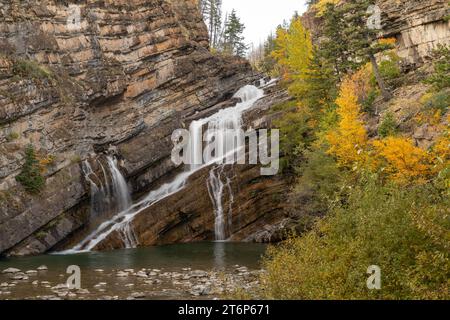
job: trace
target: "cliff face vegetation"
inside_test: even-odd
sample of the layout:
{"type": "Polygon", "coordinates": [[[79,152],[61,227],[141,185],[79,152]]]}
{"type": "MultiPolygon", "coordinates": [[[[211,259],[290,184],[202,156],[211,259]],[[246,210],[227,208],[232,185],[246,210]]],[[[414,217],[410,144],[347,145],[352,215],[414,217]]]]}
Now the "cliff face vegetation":
{"type": "Polygon", "coordinates": [[[289,27],[280,27],[273,45],[274,49],[266,59],[275,59],[276,64],[270,72],[280,76],[295,101],[278,107],[288,112],[278,122],[284,135],[292,137],[283,144],[285,169],[298,180],[289,198],[296,205],[297,219],[308,231],[299,236],[295,234],[283,245],[271,249],[265,263],[268,272],[262,278],[262,291],[257,294],[268,298],[285,299],[448,299],[450,267],[449,246],[450,227],[449,213],[450,189],[449,90],[450,32],[448,18],[450,11],[447,1],[376,1],[315,1],[303,17],[294,17],[289,27]],[[366,23],[366,9],[371,3],[381,7],[382,29],[373,34],[366,23]],[[382,290],[370,290],[366,283],[371,265],[381,269],[382,290]],[[311,57],[300,65],[294,62],[306,56],[311,57]],[[289,48],[294,42],[303,43],[293,51],[289,48]]]}

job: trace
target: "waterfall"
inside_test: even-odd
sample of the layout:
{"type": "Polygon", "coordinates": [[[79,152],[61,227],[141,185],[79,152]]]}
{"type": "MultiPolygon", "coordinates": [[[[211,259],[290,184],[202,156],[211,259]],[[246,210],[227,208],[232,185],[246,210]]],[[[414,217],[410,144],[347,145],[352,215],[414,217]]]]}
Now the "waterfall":
{"type": "Polygon", "coordinates": [[[90,209],[90,219],[92,220],[98,217],[98,214],[103,211],[103,201],[104,197],[101,195],[103,192],[103,186],[95,173],[92,168],[89,162],[87,160],[82,163],[82,171],[87,182],[89,182],[91,193],[90,200],[91,198],[90,209]],[[100,186],[97,186],[93,179],[95,177],[100,182],[100,186]]]}
{"type": "Polygon", "coordinates": [[[199,120],[208,123],[208,135],[214,137],[218,151],[215,156],[218,166],[213,167],[210,171],[210,175],[207,181],[207,185],[210,197],[213,204],[215,219],[215,241],[224,241],[232,234],[232,209],[234,198],[231,186],[231,179],[225,175],[223,178],[225,166],[222,162],[229,165],[236,163],[238,155],[236,150],[239,146],[243,145],[243,141],[238,141],[241,137],[235,133],[242,127],[242,113],[252,105],[261,96],[263,91],[253,86],[244,86],[233,96],[242,100],[236,107],[222,110],[205,121],[206,120],[199,120]],[[225,191],[228,191],[229,195],[228,223],[226,223],[223,201],[225,191]],[[226,230],[228,224],[228,237],[226,230]]]}
{"type": "MultiPolygon", "coordinates": [[[[90,234],[72,249],[61,253],[66,254],[90,251],[94,249],[111,234],[116,231],[123,239],[126,247],[134,247],[136,238],[130,224],[138,214],[166,198],[181,191],[190,177],[195,173],[202,169],[218,163],[225,158],[233,157],[237,150],[226,150],[220,153],[211,161],[204,163],[199,157],[196,151],[200,150],[203,144],[202,135],[202,129],[206,124],[219,137],[222,147],[227,138],[229,129],[235,129],[240,128],[242,120],[242,113],[246,110],[252,107],[254,103],[264,95],[264,91],[254,86],[247,85],[240,89],[233,97],[240,98],[241,102],[236,104],[236,106],[221,110],[209,117],[192,122],[190,127],[191,137],[191,165],[189,170],[183,172],[178,175],[170,182],[149,193],[145,198],[133,205],[117,214],[109,220],[104,222],[94,231],[90,234]]],[[[226,238],[224,229],[225,224],[223,214],[222,196],[213,193],[213,198],[217,200],[215,204],[216,234],[216,238],[226,238]],[[222,214],[218,214],[218,210],[222,210],[222,214]]],[[[219,185],[219,189],[222,189],[221,193],[223,194],[224,186],[220,187],[223,183],[216,180],[214,185],[219,185]]],[[[211,181],[211,176],[216,174],[210,172],[210,177],[209,181],[211,181]]],[[[228,184],[227,188],[232,189],[228,184]]]]}
{"type": "Polygon", "coordinates": [[[215,168],[213,167],[210,171],[210,175],[207,184],[209,193],[213,206],[215,217],[215,241],[222,241],[226,240],[225,229],[225,222],[223,204],[223,196],[225,185],[222,181],[222,175],[224,170],[224,166],[222,165],[215,168]]]}
{"type": "Polygon", "coordinates": [[[116,199],[116,203],[118,211],[121,212],[127,209],[131,206],[131,199],[130,194],[127,183],[125,179],[122,174],[118,168],[116,159],[111,157],[112,156],[107,156],[107,160],[112,179],[112,193],[116,199]]]}
{"type": "MultiPolygon", "coordinates": [[[[106,214],[110,215],[114,215],[119,212],[123,212],[131,207],[131,198],[129,189],[127,183],[118,166],[117,159],[111,156],[106,156],[107,170],[100,159],[95,160],[102,172],[103,176],[103,180],[97,176],[88,160],[83,161],[82,166],[82,170],[86,180],[89,183],[91,192],[91,204],[90,221],[93,222],[106,214]]],[[[131,248],[137,246],[137,239],[135,235],[130,222],[126,222],[120,229],[119,234],[126,248],[131,248]]]]}

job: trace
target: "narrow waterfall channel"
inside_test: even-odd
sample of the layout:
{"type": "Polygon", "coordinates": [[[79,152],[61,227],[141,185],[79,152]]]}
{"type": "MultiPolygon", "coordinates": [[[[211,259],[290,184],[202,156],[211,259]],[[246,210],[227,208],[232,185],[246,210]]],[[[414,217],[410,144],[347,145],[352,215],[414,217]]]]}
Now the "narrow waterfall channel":
{"type": "MultiPolygon", "coordinates": [[[[209,117],[192,122],[190,127],[191,135],[191,166],[188,170],[177,175],[174,180],[149,193],[145,198],[121,211],[110,219],[104,222],[94,231],[73,248],[60,254],[68,254],[91,251],[115,231],[119,233],[126,248],[136,247],[138,243],[137,239],[133,232],[131,224],[135,216],[160,201],[182,190],[191,175],[204,168],[213,165],[207,182],[214,208],[215,220],[215,236],[218,241],[226,240],[227,236],[225,230],[226,225],[223,206],[223,195],[225,190],[231,193],[230,178],[221,176],[220,172],[224,158],[234,157],[235,150],[226,150],[224,146],[231,135],[226,132],[234,133],[233,129],[239,129],[242,124],[242,113],[253,106],[255,102],[264,96],[263,90],[251,85],[247,85],[241,88],[233,97],[242,99],[235,106],[221,110],[209,117]],[[202,148],[203,144],[202,127],[208,126],[209,131],[218,139],[220,148],[225,152],[218,155],[211,161],[204,163],[197,155],[202,153],[195,152],[202,148]]],[[[113,159],[109,159],[108,163],[112,174],[117,174],[113,180],[116,191],[127,185],[113,159]]],[[[233,195],[229,194],[232,202],[233,195]]],[[[227,221],[230,226],[232,221],[227,221]]]]}
{"type": "MultiPolygon", "coordinates": [[[[112,156],[106,156],[104,159],[106,161],[108,169],[104,169],[103,158],[95,159],[96,164],[100,167],[103,174],[101,179],[92,168],[90,161],[86,159],[82,164],[82,170],[86,179],[89,183],[91,192],[90,221],[94,222],[107,214],[112,215],[125,211],[131,207],[132,203],[129,189],[125,178],[119,169],[117,159],[112,156]]],[[[135,247],[137,244],[135,235],[129,224],[125,224],[119,231],[122,240],[127,248],[135,247]]]]}

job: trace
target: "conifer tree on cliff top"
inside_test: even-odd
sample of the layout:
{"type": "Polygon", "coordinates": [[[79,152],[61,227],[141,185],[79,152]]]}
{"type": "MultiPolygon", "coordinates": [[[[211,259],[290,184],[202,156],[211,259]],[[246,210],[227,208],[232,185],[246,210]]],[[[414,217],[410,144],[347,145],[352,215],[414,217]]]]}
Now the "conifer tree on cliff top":
{"type": "Polygon", "coordinates": [[[223,46],[223,49],[225,53],[239,56],[244,57],[248,48],[244,41],[243,32],[245,29],[244,23],[241,23],[240,19],[237,15],[235,10],[233,9],[226,21],[225,26],[223,46]]]}

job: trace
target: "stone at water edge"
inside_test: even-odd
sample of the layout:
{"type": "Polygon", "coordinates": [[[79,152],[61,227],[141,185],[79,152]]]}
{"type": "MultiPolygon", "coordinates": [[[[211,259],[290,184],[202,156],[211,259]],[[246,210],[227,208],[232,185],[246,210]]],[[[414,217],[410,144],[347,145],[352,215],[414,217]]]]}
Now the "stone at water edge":
{"type": "Polygon", "coordinates": [[[146,294],[142,292],[135,292],[131,294],[131,297],[136,299],[145,298],[146,296],[146,294]]]}
{"type": "Polygon", "coordinates": [[[2,271],[2,273],[6,274],[9,273],[17,273],[22,271],[20,269],[9,267],[11,268],[8,268],[2,271]]]}
{"type": "Polygon", "coordinates": [[[35,275],[39,272],[36,270],[29,270],[25,272],[26,274],[31,275],[35,275]]]}
{"type": "Polygon", "coordinates": [[[193,277],[197,277],[198,278],[203,277],[207,277],[208,275],[209,274],[205,271],[201,270],[197,270],[193,271],[189,274],[193,277]]]}
{"type": "Polygon", "coordinates": [[[43,266],[40,266],[36,269],[39,271],[47,271],[48,269],[49,268],[45,265],[41,265],[43,266]]]}
{"type": "Polygon", "coordinates": [[[207,295],[210,293],[211,289],[209,286],[203,285],[195,285],[197,286],[193,286],[190,292],[192,295],[197,296],[202,296],[207,295]]]}
{"type": "Polygon", "coordinates": [[[11,275],[11,279],[16,280],[28,280],[29,278],[28,276],[23,273],[15,273],[15,275],[14,273],[12,277],[11,275]]]}
{"type": "Polygon", "coordinates": [[[59,284],[53,287],[52,286],[52,290],[68,290],[68,288],[67,284],[59,284]]]}
{"type": "Polygon", "coordinates": [[[87,289],[78,289],[77,292],[77,294],[81,294],[79,295],[86,294],[90,294],[90,291],[87,289]]]}
{"type": "Polygon", "coordinates": [[[244,266],[242,267],[240,267],[236,268],[236,271],[240,273],[243,273],[248,272],[248,268],[244,266]]]}
{"type": "Polygon", "coordinates": [[[150,280],[144,281],[145,284],[152,285],[157,285],[162,283],[162,280],[158,279],[152,279],[154,280],[150,280]]]}
{"type": "Polygon", "coordinates": [[[140,271],[135,274],[137,277],[144,278],[148,278],[148,276],[144,271],[140,271]]]}
{"type": "Polygon", "coordinates": [[[117,272],[116,276],[119,277],[127,277],[130,275],[126,272],[120,271],[118,272],[117,272]]]}

